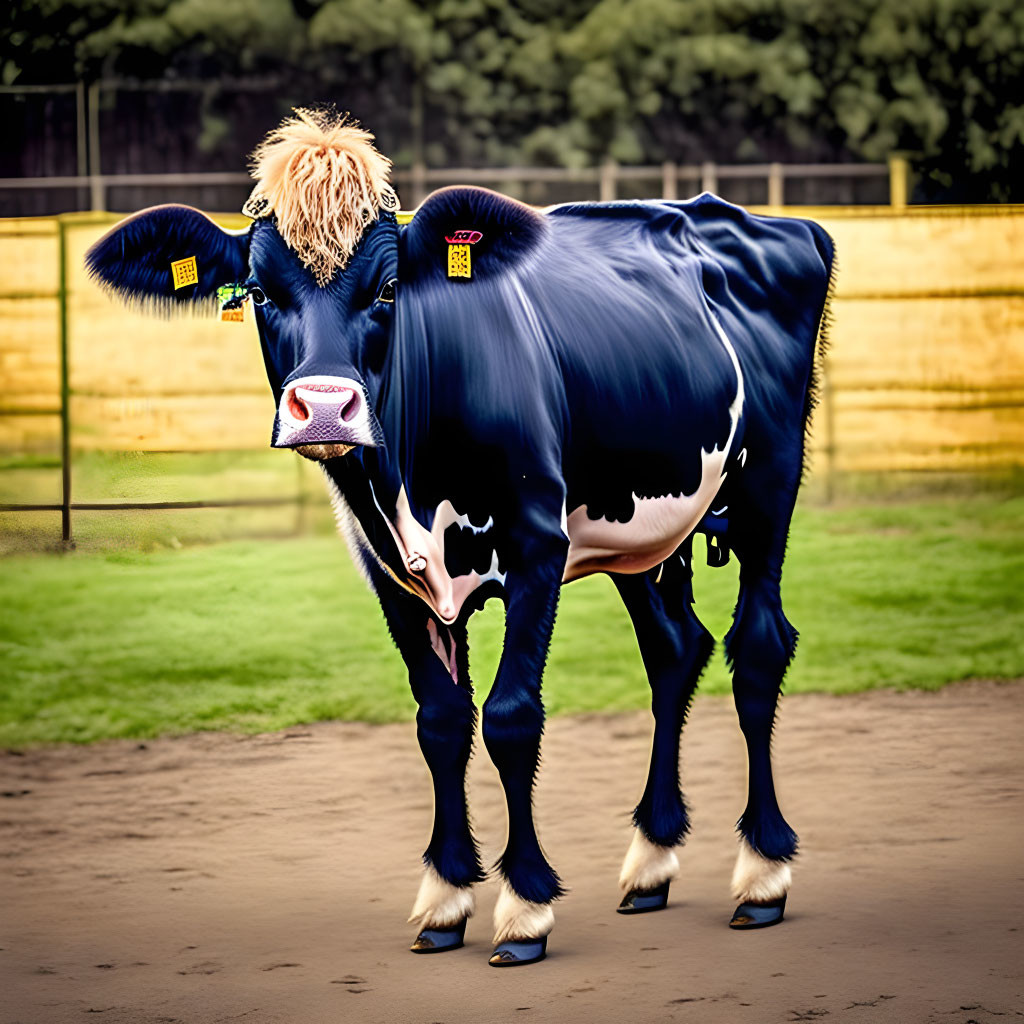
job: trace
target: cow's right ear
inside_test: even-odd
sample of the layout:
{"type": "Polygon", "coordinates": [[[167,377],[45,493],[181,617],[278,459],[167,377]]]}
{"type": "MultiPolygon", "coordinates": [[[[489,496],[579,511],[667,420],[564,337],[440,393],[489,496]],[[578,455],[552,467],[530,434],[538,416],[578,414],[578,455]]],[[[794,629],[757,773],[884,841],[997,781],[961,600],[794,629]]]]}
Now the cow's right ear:
{"type": "Polygon", "coordinates": [[[216,289],[225,284],[245,281],[248,275],[248,231],[230,232],[221,228],[203,213],[193,208],[179,205],[163,205],[144,210],[120,222],[88,250],[85,261],[89,274],[106,289],[128,304],[166,313],[191,306],[216,311],[216,289]]]}

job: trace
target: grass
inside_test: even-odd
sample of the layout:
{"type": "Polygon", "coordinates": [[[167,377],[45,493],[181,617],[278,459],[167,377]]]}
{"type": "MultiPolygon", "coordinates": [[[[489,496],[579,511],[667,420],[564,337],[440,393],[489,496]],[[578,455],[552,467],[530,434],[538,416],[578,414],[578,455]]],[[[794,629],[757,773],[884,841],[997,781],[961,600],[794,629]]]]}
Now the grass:
{"type": "MultiPolygon", "coordinates": [[[[13,556],[0,561],[0,741],[6,745],[148,736],[216,728],[258,731],[332,717],[379,722],[411,718],[415,711],[400,658],[387,637],[378,608],[333,535],[274,541],[236,541],[204,547],[13,556]]],[[[786,690],[843,693],[885,686],[931,688],[970,677],[1014,678],[1024,675],[1024,499],[959,498],[937,501],[799,508],[783,580],[786,613],[803,634],[786,690]]],[[[550,713],[622,710],[647,706],[648,692],[630,625],[609,580],[597,576],[564,588],[545,684],[545,701],[550,713]]],[[[736,590],[735,559],[724,569],[697,568],[697,614],[719,638],[727,628],[736,590]]],[[[502,609],[493,601],[472,622],[473,669],[481,699],[498,662],[502,609]]],[[[703,693],[728,693],[728,676],[719,649],[700,686],[703,693]]]]}

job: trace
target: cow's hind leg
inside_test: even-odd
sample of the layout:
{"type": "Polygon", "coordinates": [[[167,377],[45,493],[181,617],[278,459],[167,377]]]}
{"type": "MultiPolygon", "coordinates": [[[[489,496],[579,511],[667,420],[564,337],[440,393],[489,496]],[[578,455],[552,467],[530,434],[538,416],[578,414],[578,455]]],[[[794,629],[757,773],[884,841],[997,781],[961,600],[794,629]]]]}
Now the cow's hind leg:
{"type": "Polygon", "coordinates": [[[419,931],[411,950],[418,953],[440,952],[461,947],[467,920],[476,909],[472,885],[485,877],[470,827],[465,791],[465,773],[472,746],[476,715],[468,669],[468,654],[465,625],[447,627],[432,620],[420,599],[393,592],[391,581],[381,581],[378,591],[390,629],[408,668],[411,688],[419,707],[416,718],[418,740],[432,777],[434,800],[434,823],[429,843],[424,855],[424,875],[409,919],[419,931]]]}
{"type": "MultiPolygon", "coordinates": [[[[780,587],[782,563],[792,507],[791,498],[775,513],[765,495],[785,496],[787,489],[774,484],[760,493],[760,507],[753,502],[754,478],[749,479],[748,497],[738,502],[736,514],[730,523],[730,537],[740,562],[740,590],[732,627],[726,637],[726,652],[733,671],[734,699],[748,754],[748,801],[738,824],[740,847],[732,881],[732,895],[740,903],[729,925],[735,928],[762,927],[781,922],[791,879],[790,862],[797,852],[797,835],[784,819],[776,797],[771,760],[771,740],[782,681],[796,647],[797,633],[783,613],[780,587]]],[[[795,495],[796,484],[793,480],[789,493],[795,495]]]]}
{"type": "Polygon", "coordinates": [[[618,909],[622,913],[636,913],[660,909],[667,904],[668,886],[679,870],[675,847],[682,843],[689,828],[687,813],[679,783],[679,755],[680,733],[697,683],[713,649],[713,639],[692,610],[691,544],[688,540],[673,557],[656,569],[641,575],[612,576],[631,618],[650,683],[655,727],[649,772],[644,792],[633,814],[635,832],[618,880],[625,894],[618,909]]]}

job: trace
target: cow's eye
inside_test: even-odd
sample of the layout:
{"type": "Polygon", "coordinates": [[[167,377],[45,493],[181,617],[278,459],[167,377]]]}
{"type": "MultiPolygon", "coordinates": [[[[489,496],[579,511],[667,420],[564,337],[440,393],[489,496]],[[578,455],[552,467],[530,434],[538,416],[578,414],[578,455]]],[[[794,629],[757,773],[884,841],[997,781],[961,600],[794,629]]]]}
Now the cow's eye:
{"type": "Polygon", "coordinates": [[[249,290],[249,294],[254,304],[259,306],[263,306],[268,302],[268,298],[264,291],[259,286],[254,286],[249,290]]]}
{"type": "Polygon", "coordinates": [[[378,301],[386,303],[393,303],[395,300],[395,286],[397,283],[397,279],[391,279],[384,284],[378,296],[378,301]]]}

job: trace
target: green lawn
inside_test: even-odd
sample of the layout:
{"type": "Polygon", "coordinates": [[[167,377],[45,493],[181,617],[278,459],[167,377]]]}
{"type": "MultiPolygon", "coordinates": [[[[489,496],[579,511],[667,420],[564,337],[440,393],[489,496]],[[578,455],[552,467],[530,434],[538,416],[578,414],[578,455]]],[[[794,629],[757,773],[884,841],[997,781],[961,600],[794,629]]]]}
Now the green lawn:
{"type": "MultiPolygon", "coordinates": [[[[150,735],[216,728],[256,731],[327,718],[385,721],[410,718],[414,710],[399,656],[390,643],[376,604],[351,566],[343,543],[330,535],[289,540],[241,541],[171,550],[12,556],[0,561],[0,739],[4,745],[150,735]]],[[[1024,676],[1024,499],[983,498],[802,508],[796,516],[784,580],[786,614],[802,632],[799,652],[788,677],[787,691],[848,692],[882,686],[930,688],[969,677],[1024,676]]],[[[597,576],[565,587],[545,683],[545,700],[550,713],[638,708],[647,704],[647,689],[630,627],[609,580],[597,576]]],[[[735,596],[735,560],[726,569],[697,568],[697,612],[717,636],[724,635],[735,596]]],[[[502,609],[493,601],[472,625],[473,669],[482,696],[498,659],[502,609]]],[[[728,680],[720,650],[700,686],[704,693],[728,693],[728,680]]]]}

